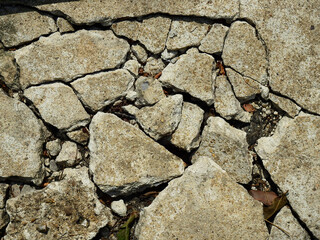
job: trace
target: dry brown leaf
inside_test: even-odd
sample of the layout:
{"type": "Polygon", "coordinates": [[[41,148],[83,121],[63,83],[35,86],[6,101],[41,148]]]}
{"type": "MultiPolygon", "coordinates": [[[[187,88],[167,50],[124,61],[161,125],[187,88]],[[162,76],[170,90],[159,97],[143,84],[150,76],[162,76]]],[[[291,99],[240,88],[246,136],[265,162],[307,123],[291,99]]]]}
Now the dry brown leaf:
{"type": "Polygon", "coordinates": [[[275,199],[274,199],[273,203],[269,206],[264,206],[263,209],[264,218],[267,219],[269,219],[271,217],[278,211],[287,204],[287,202],[286,193],[283,194],[275,199]]]}
{"type": "Polygon", "coordinates": [[[268,192],[257,190],[250,190],[249,193],[253,198],[263,203],[264,205],[269,206],[273,204],[274,200],[278,197],[276,193],[272,192],[268,192]]]}
{"type": "Polygon", "coordinates": [[[245,111],[250,112],[254,112],[256,110],[253,106],[252,104],[243,104],[243,107],[245,111]]]}

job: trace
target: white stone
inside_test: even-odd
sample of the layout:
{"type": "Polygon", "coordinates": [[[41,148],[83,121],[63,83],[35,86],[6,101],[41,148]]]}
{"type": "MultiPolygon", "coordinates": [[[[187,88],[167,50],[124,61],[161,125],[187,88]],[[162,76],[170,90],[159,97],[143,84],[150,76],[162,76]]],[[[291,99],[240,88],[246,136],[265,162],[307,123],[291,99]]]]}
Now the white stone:
{"type": "Polygon", "coordinates": [[[213,24],[210,30],[206,36],[202,39],[201,44],[199,47],[199,50],[210,54],[218,54],[222,52],[226,35],[229,29],[229,28],[221,24],[213,24]]]}
{"type": "Polygon", "coordinates": [[[111,203],[111,207],[112,211],[119,215],[123,217],[127,215],[127,209],[126,205],[122,199],[121,199],[117,201],[114,201],[111,203]]]}
{"type": "Polygon", "coordinates": [[[67,141],[63,143],[62,148],[59,154],[56,159],[56,164],[62,166],[67,167],[71,167],[75,165],[81,158],[81,155],[79,151],[76,143],[68,141],[67,141]]]}

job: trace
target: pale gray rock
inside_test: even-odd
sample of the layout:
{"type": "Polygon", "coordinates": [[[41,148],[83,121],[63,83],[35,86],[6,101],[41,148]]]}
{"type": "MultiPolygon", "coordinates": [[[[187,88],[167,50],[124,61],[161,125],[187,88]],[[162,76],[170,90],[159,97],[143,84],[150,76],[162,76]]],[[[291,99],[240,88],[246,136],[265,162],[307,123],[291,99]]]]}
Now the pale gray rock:
{"type": "Polygon", "coordinates": [[[49,169],[53,172],[58,172],[59,171],[59,167],[58,167],[56,162],[54,161],[56,160],[50,160],[49,165],[49,169]]]}
{"type": "Polygon", "coordinates": [[[149,74],[149,75],[154,76],[160,72],[164,69],[165,65],[161,59],[153,58],[155,57],[151,57],[147,59],[147,62],[144,68],[144,71],[149,74]]]}
{"type": "Polygon", "coordinates": [[[137,98],[138,96],[137,92],[133,90],[129,90],[127,93],[126,98],[127,99],[130,101],[134,102],[137,98]]]}
{"type": "Polygon", "coordinates": [[[172,59],[177,56],[178,52],[179,51],[171,51],[167,49],[165,49],[161,54],[161,58],[166,61],[170,61],[172,59]]]}
{"type": "Polygon", "coordinates": [[[227,35],[224,46],[222,56],[225,65],[234,69],[242,74],[246,77],[252,78],[260,83],[266,81],[267,77],[267,68],[268,64],[265,47],[264,47],[262,42],[257,38],[255,30],[252,26],[245,22],[239,21],[235,21],[231,26],[227,35]]]}
{"type": "Polygon", "coordinates": [[[244,111],[241,107],[240,103],[234,95],[232,88],[230,84],[224,75],[219,75],[215,80],[215,85],[214,102],[215,110],[224,118],[228,120],[233,119],[235,119],[244,122],[250,122],[251,114],[248,112],[244,111]]]}
{"type": "Polygon", "coordinates": [[[170,32],[169,32],[167,41],[166,46],[168,50],[178,50],[183,49],[188,47],[199,46],[201,41],[205,36],[208,32],[210,28],[210,25],[193,21],[174,20],[171,25],[170,32]]]}
{"type": "Polygon", "coordinates": [[[237,184],[220,166],[210,159],[206,157],[201,157],[197,162],[186,170],[182,177],[172,180],[169,184],[167,188],[160,192],[151,205],[143,209],[134,235],[140,240],[195,239],[201,240],[208,239],[266,239],[268,236],[268,231],[263,219],[262,208],[261,204],[253,199],[244,188],[237,184]],[[251,214],[244,214],[246,211],[251,214]]]}
{"type": "Polygon", "coordinates": [[[45,35],[57,31],[57,26],[56,28],[55,22],[51,17],[41,14],[34,10],[29,8],[21,7],[23,6],[16,7],[2,6],[0,10],[0,39],[3,44],[7,47],[11,47],[19,45],[24,43],[29,42],[40,37],[40,36],[45,35]]]}
{"type": "Polygon", "coordinates": [[[129,45],[125,40],[117,38],[112,31],[101,31],[95,30],[89,31],[85,30],[81,30],[74,33],[66,34],[55,33],[48,37],[42,37],[38,41],[20,49],[14,52],[17,63],[20,67],[20,82],[23,88],[36,84],[57,80],[65,81],[69,81],[82,75],[108,69],[115,68],[125,61],[129,49],[129,45]]]}
{"type": "Polygon", "coordinates": [[[199,50],[211,54],[217,54],[222,52],[226,35],[229,29],[229,28],[221,24],[213,24],[210,30],[206,36],[202,39],[201,44],[199,47],[199,50]]]}
{"type": "Polygon", "coordinates": [[[132,45],[131,50],[136,58],[141,62],[144,63],[146,62],[148,58],[148,54],[145,49],[141,46],[137,44],[138,45],[132,45]]]}
{"type": "Polygon", "coordinates": [[[249,100],[254,99],[257,94],[260,94],[260,84],[256,81],[250,78],[245,77],[230,68],[226,68],[226,73],[234,91],[235,96],[236,96],[239,101],[244,102],[249,100]]]}
{"type": "Polygon", "coordinates": [[[148,137],[139,129],[124,121],[112,114],[99,112],[93,118],[90,127],[90,139],[89,144],[90,156],[90,169],[93,174],[93,180],[102,191],[112,196],[127,195],[145,189],[146,187],[155,186],[168,181],[182,174],[184,170],[184,164],[182,160],[169,152],[163,147],[148,137]]]}
{"type": "Polygon", "coordinates": [[[285,206],[285,207],[281,209],[279,213],[276,216],[273,222],[276,225],[280,227],[290,234],[290,236],[289,236],[285,233],[276,227],[272,226],[270,234],[269,240],[289,240],[293,239],[298,240],[308,240],[311,238],[310,237],[306,231],[305,231],[294,217],[291,212],[289,208],[285,206]]]}
{"type": "Polygon", "coordinates": [[[33,187],[29,185],[25,184],[25,186],[24,184],[21,190],[20,194],[24,194],[29,193],[37,190],[33,187]]]}
{"type": "Polygon", "coordinates": [[[264,100],[268,100],[269,98],[269,94],[270,90],[267,86],[261,85],[259,87],[261,92],[261,96],[264,100]]]}
{"type": "Polygon", "coordinates": [[[169,96],[162,99],[154,105],[149,107],[149,106],[141,108],[136,115],[136,119],[139,124],[148,135],[154,139],[158,140],[173,133],[176,129],[181,119],[183,99],[183,95],[178,94],[177,95],[169,96]]]}
{"type": "Polygon", "coordinates": [[[140,63],[136,60],[132,60],[134,59],[130,60],[129,60],[125,63],[123,68],[127,70],[135,76],[138,76],[139,70],[140,66],[141,67],[140,63]]]}
{"type": "Polygon", "coordinates": [[[111,204],[111,210],[120,216],[122,216],[123,217],[127,215],[127,209],[126,205],[122,199],[121,199],[117,201],[113,201],[111,204]]]}
{"type": "Polygon", "coordinates": [[[258,31],[268,48],[270,84],[271,89],[282,94],[292,99],[303,108],[316,113],[320,114],[320,107],[319,103],[320,97],[320,62],[319,58],[320,54],[320,43],[319,39],[320,31],[320,20],[319,15],[320,13],[319,2],[316,0],[304,2],[301,6],[301,1],[293,0],[288,4],[284,1],[276,1],[263,0],[259,1],[255,0],[240,0],[241,18],[247,18],[254,22],[258,31]]]}
{"type": "Polygon", "coordinates": [[[132,41],[136,41],[138,40],[140,25],[141,27],[141,23],[136,21],[122,21],[112,24],[111,28],[117,36],[124,36],[128,38],[134,40],[132,41]]]}
{"type": "Polygon", "coordinates": [[[0,208],[4,208],[5,207],[5,203],[8,191],[9,185],[4,183],[0,183],[0,208]]]}
{"type": "Polygon", "coordinates": [[[66,20],[64,18],[60,18],[60,16],[57,20],[57,26],[59,30],[59,32],[63,33],[68,32],[73,32],[74,30],[73,26],[66,20]]]}
{"type": "Polygon", "coordinates": [[[83,128],[71,132],[67,132],[67,136],[72,140],[82,145],[86,145],[88,143],[89,139],[89,133],[87,129],[88,128],[83,128]]]}
{"type": "Polygon", "coordinates": [[[117,70],[108,72],[104,72],[86,76],[75,81],[71,83],[72,87],[76,90],[79,96],[83,103],[93,111],[97,111],[104,107],[113,103],[121,97],[126,95],[127,91],[131,88],[134,82],[134,78],[127,70],[123,69],[119,69],[117,70]]]}
{"type": "Polygon", "coordinates": [[[280,97],[274,94],[270,93],[269,92],[269,97],[270,101],[271,101],[278,107],[287,113],[290,117],[295,118],[293,117],[297,116],[301,109],[300,107],[290,100],[286,98],[280,97]]]}
{"type": "Polygon", "coordinates": [[[16,66],[14,62],[14,59],[12,55],[7,53],[3,51],[0,51],[0,80],[2,80],[7,86],[8,87],[16,90],[19,89],[20,86],[18,76],[18,71],[16,66]]]}
{"type": "Polygon", "coordinates": [[[32,182],[38,185],[41,183],[44,176],[44,171],[42,162],[43,146],[45,140],[43,127],[40,122],[29,108],[23,103],[4,94],[2,90],[0,90],[0,160],[0,173],[1,179],[6,179],[12,177],[18,178],[20,181],[27,182],[32,182]]]}
{"type": "Polygon", "coordinates": [[[150,77],[146,77],[140,76],[135,83],[135,87],[137,95],[136,105],[139,106],[148,105],[152,105],[156,103],[162,99],[166,97],[163,91],[161,83],[157,80],[150,77]]]}
{"type": "Polygon", "coordinates": [[[81,155],[79,151],[76,143],[68,141],[67,141],[63,143],[62,148],[59,154],[56,159],[56,164],[59,166],[67,167],[71,167],[75,165],[81,159],[81,155]]]}
{"type": "Polygon", "coordinates": [[[39,111],[43,119],[47,122],[61,130],[72,130],[80,126],[85,126],[90,120],[90,116],[84,109],[76,95],[70,87],[62,83],[53,83],[34,87],[30,87],[24,91],[24,95],[33,102],[35,106],[39,111]]]}
{"type": "Polygon", "coordinates": [[[171,137],[170,142],[174,145],[189,152],[195,148],[199,147],[200,139],[200,130],[204,115],[204,111],[196,105],[184,101],[181,116],[181,120],[177,128],[171,137]]]}
{"type": "Polygon", "coordinates": [[[51,156],[57,156],[59,153],[61,149],[61,140],[59,139],[55,139],[55,140],[47,142],[46,144],[46,148],[48,152],[51,156]]]}
{"type": "Polygon", "coordinates": [[[187,92],[192,96],[205,102],[210,106],[213,102],[213,82],[216,74],[212,72],[215,65],[215,62],[213,57],[207,54],[199,53],[197,49],[193,48],[188,50],[186,54],[181,55],[177,62],[174,64],[170,63],[163,71],[161,76],[159,79],[162,84],[169,87],[173,87],[177,92],[187,92]]]}
{"type": "Polygon", "coordinates": [[[60,181],[51,183],[44,189],[24,194],[8,200],[6,207],[11,220],[6,230],[5,240],[22,239],[57,239],[61,238],[72,239],[91,239],[98,233],[99,229],[107,225],[112,219],[111,211],[100,202],[95,192],[95,186],[91,181],[88,174],[88,169],[83,167],[79,169],[64,169],[65,178],[60,181]]]}
{"type": "Polygon", "coordinates": [[[192,158],[192,162],[195,162],[199,157],[204,156],[208,157],[217,164],[223,169],[233,178],[238,182],[243,183],[247,183],[251,180],[252,164],[252,158],[248,150],[248,145],[246,139],[246,133],[229,125],[226,121],[219,117],[209,117],[207,123],[202,134],[202,140],[199,149],[195,153],[192,158]]]}
{"type": "Polygon", "coordinates": [[[263,161],[265,168],[271,175],[274,182],[279,186],[282,191],[290,191],[287,197],[292,207],[297,213],[301,219],[313,233],[316,237],[320,238],[320,209],[318,206],[318,200],[320,196],[319,178],[320,172],[319,154],[320,148],[320,117],[306,114],[299,114],[299,116],[293,119],[285,117],[279,122],[274,135],[270,137],[264,137],[259,139],[256,151],[263,161]]]}

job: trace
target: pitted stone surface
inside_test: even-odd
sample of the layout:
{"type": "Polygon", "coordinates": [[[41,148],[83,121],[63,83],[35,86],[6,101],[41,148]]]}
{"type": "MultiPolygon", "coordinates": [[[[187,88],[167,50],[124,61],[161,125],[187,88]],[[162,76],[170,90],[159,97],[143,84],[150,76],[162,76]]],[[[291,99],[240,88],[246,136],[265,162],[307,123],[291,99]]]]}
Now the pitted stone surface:
{"type": "Polygon", "coordinates": [[[251,179],[252,165],[252,158],[248,150],[248,145],[246,141],[246,133],[229,125],[226,121],[219,117],[210,117],[207,122],[202,135],[202,140],[199,148],[193,156],[192,162],[195,162],[199,157],[204,156],[208,157],[219,165],[223,169],[233,178],[238,182],[244,183],[248,183],[251,179]]]}
{"type": "Polygon", "coordinates": [[[199,48],[202,51],[210,54],[214,54],[221,53],[223,49],[225,38],[229,28],[221,24],[213,24],[210,30],[206,36],[202,39],[201,44],[199,48]]]}
{"type": "Polygon", "coordinates": [[[85,126],[89,122],[90,118],[89,114],[85,110],[81,104],[79,100],[71,88],[61,83],[53,83],[51,84],[47,84],[35,87],[31,87],[25,90],[24,93],[25,96],[32,101],[35,106],[39,111],[43,119],[47,122],[61,130],[71,130],[76,128],[80,126],[85,126]]]}
{"type": "Polygon", "coordinates": [[[150,206],[146,207],[142,212],[134,235],[140,240],[148,240],[154,239],[158,240],[177,239],[240,239],[266,239],[268,236],[268,231],[263,219],[262,208],[260,203],[256,201],[224,171],[217,164],[207,157],[202,157],[193,165],[186,170],[182,177],[172,180],[169,184],[167,188],[160,193],[150,206]],[[237,210],[241,205],[241,211],[237,210]],[[250,214],[243,214],[246,212],[250,212],[250,214]]]}
{"type": "Polygon", "coordinates": [[[6,240],[27,239],[39,239],[43,240],[48,239],[92,239],[102,227],[112,220],[111,210],[98,201],[95,191],[95,187],[88,175],[88,169],[84,167],[79,169],[64,169],[65,178],[59,182],[50,183],[46,188],[28,193],[19,195],[18,197],[9,199],[6,206],[11,221],[6,230],[7,235],[3,238],[6,240]]]}
{"type": "Polygon", "coordinates": [[[81,30],[74,33],[60,35],[60,33],[55,33],[48,37],[43,37],[38,41],[20,49],[15,52],[15,57],[20,68],[20,79],[21,85],[25,88],[31,85],[57,80],[68,81],[85,74],[92,73],[97,71],[115,68],[125,61],[126,55],[129,50],[129,45],[125,40],[117,38],[111,31],[99,31],[95,30],[91,31],[81,30]]]}
{"type": "Polygon", "coordinates": [[[90,135],[89,148],[91,153],[90,168],[93,174],[93,180],[102,191],[112,196],[127,195],[134,192],[143,190],[147,187],[158,185],[182,174],[184,170],[184,164],[182,160],[169,152],[163,147],[148,137],[139,129],[111,114],[99,112],[94,116],[90,125],[90,135]]]}
{"type": "Polygon", "coordinates": [[[197,49],[193,48],[193,49],[188,50],[186,54],[182,55],[175,64],[170,63],[167,67],[163,70],[162,75],[159,80],[166,86],[172,87],[178,92],[187,92],[192,96],[205,102],[210,106],[213,102],[213,82],[215,75],[213,72],[215,62],[214,58],[207,54],[199,53],[197,49]]]}
{"type": "Polygon", "coordinates": [[[262,159],[265,167],[271,175],[274,182],[280,187],[282,191],[289,191],[290,194],[287,197],[293,209],[297,212],[301,219],[313,233],[316,237],[320,238],[320,210],[317,201],[320,197],[319,177],[320,173],[319,153],[320,151],[320,131],[319,127],[320,121],[320,117],[304,114],[299,114],[299,116],[293,119],[285,117],[280,121],[273,136],[260,138],[256,150],[258,154],[262,159]]]}
{"type": "Polygon", "coordinates": [[[134,77],[126,70],[122,69],[117,70],[108,72],[104,72],[86,76],[75,81],[71,83],[72,87],[77,91],[80,97],[84,104],[92,110],[97,111],[105,106],[109,105],[117,100],[121,97],[126,95],[127,91],[132,86],[134,81],[134,77]]]}

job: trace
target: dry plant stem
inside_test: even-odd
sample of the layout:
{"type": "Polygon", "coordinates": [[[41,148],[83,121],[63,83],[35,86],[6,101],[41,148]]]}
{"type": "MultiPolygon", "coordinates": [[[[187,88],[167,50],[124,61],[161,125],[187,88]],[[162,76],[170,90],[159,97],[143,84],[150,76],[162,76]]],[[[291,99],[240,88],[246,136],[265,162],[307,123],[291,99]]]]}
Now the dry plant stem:
{"type": "Polygon", "coordinates": [[[290,237],[291,240],[291,235],[286,231],[277,225],[273,223],[266,219],[264,219],[265,221],[276,227],[282,231],[287,235],[290,237]]]}

